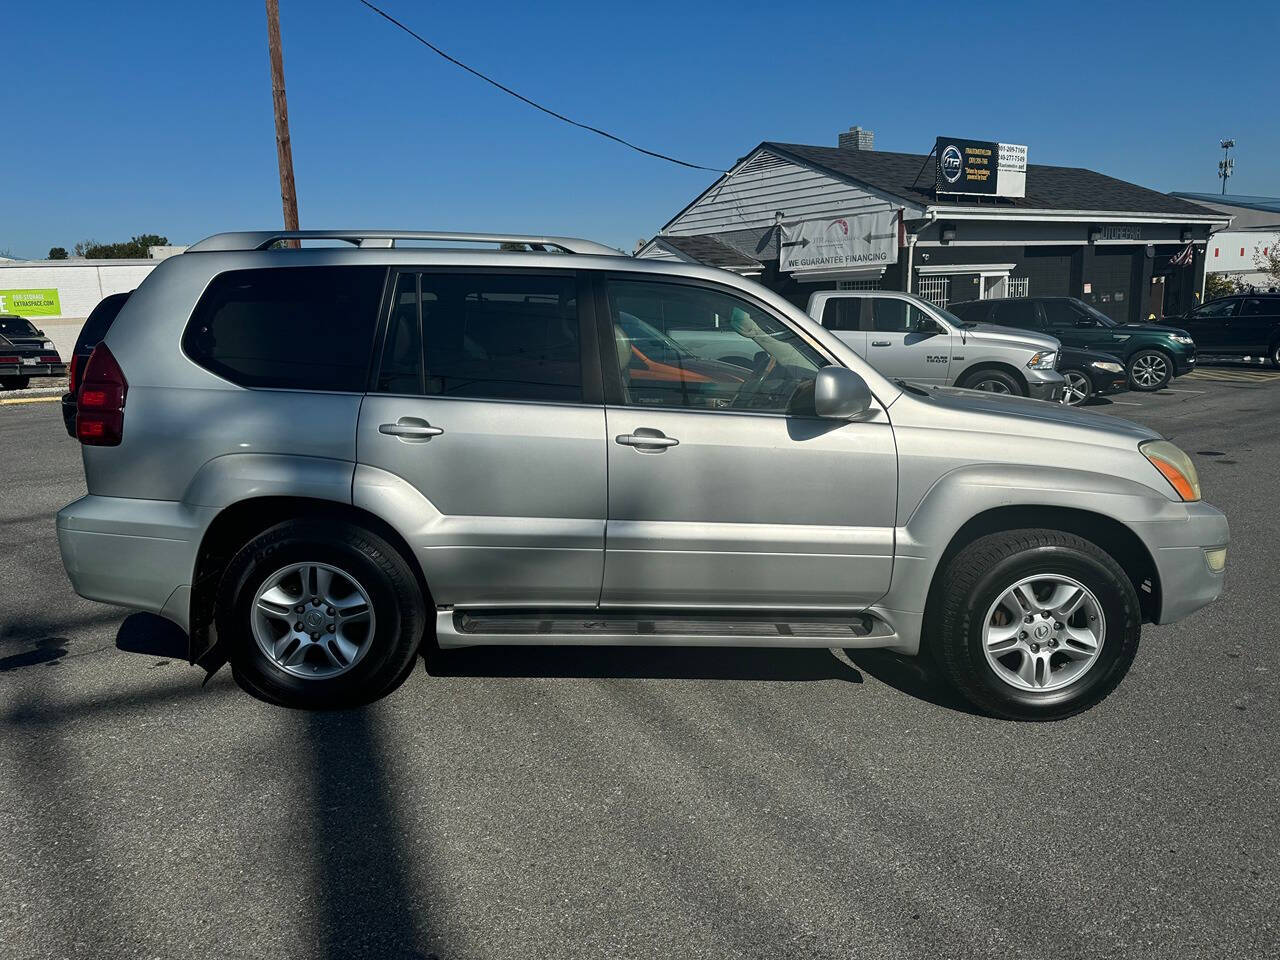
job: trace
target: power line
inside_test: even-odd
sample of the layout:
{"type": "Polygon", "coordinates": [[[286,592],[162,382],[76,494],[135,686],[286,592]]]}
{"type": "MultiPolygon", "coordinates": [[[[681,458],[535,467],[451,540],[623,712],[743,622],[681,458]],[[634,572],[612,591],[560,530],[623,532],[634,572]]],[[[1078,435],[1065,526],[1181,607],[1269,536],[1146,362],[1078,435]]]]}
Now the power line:
{"type": "Polygon", "coordinates": [[[593,126],[572,119],[536,102],[466,64],[444,51],[368,0],[359,0],[360,3],[386,20],[444,59],[528,105],[561,121],[611,140],[647,156],[663,160],[688,168],[721,173],[728,172],[723,169],[692,163],[641,147],[623,138],[593,126]]]}

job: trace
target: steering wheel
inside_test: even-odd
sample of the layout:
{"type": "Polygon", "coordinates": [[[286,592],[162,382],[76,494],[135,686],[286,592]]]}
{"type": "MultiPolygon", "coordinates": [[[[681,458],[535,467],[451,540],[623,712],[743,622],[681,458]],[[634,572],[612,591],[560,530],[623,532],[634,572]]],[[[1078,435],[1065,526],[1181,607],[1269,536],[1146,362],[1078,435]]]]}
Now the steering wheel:
{"type": "Polygon", "coordinates": [[[745,380],[730,404],[730,408],[750,408],[754,399],[761,393],[764,385],[778,368],[777,360],[764,351],[760,351],[756,357],[749,375],[745,380]]]}

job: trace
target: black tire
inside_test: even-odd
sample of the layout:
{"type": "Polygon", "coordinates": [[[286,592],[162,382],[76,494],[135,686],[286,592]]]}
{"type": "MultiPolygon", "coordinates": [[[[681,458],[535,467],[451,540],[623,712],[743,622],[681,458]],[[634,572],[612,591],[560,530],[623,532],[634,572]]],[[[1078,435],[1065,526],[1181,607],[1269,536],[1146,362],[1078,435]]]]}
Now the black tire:
{"type": "Polygon", "coordinates": [[[233,556],[220,582],[214,615],[219,643],[223,645],[237,682],[255,696],[284,706],[319,709],[349,707],[371,702],[393,691],[411,672],[427,623],[426,605],[417,579],[405,558],[381,537],[350,523],[333,519],[305,518],[282,522],[255,537],[233,556]],[[306,679],[285,671],[261,649],[251,629],[250,611],[257,590],[271,574],[292,563],[317,563],[330,565],[353,576],[367,591],[376,620],[366,651],[346,672],[325,679],[306,679]]]}
{"type": "Polygon", "coordinates": [[[1061,719],[1089,709],[1107,696],[1127,673],[1137,651],[1142,616],[1136,590],[1120,565],[1097,545],[1073,534],[1044,529],[1022,529],[981,536],[958,553],[942,572],[939,591],[926,628],[929,650],[945,677],[968,702],[991,715],[1013,720],[1047,721],[1061,719]],[[1078,679],[1054,691],[1022,690],[1002,680],[988,662],[983,646],[986,615],[1002,594],[1021,579],[1039,574],[1056,574],[1072,578],[1089,589],[1097,599],[1105,624],[1096,660],[1078,679]]]}
{"type": "Polygon", "coordinates": [[[27,376],[8,376],[6,377],[0,377],[0,384],[4,389],[15,390],[25,389],[29,386],[31,377],[27,376]]]}
{"type": "Polygon", "coordinates": [[[1063,375],[1065,380],[1062,403],[1069,406],[1081,406],[1093,397],[1096,389],[1091,377],[1087,371],[1077,368],[1069,368],[1058,371],[1063,375]],[[1077,399],[1071,389],[1073,376],[1083,378],[1084,396],[1077,399]]]}
{"type": "Polygon", "coordinates": [[[1269,346],[1268,357],[1269,365],[1273,368],[1280,369],[1280,338],[1269,346]]]}
{"type": "Polygon", "coordinates": [[[1023,385],[1014,375],[999,369],[988,368],[975,371],[967,374],[957,385],[963,388],[988,392],[1001,393],[1025,397],[1027,393],[1023,385]]]}
{"type": "Polygon", "coordinates": [[[1174,377],[1174,365],[1173,358],[1163,350],[1152,348],[1137,351],[1128,361],[1127,371],[1131,388],[1138,391],[1151,392],[1167,387],[1174,377]],[[1145,364],[1162,365],[1163,373],[1152,382],[1144,370],[1145,364]]]}

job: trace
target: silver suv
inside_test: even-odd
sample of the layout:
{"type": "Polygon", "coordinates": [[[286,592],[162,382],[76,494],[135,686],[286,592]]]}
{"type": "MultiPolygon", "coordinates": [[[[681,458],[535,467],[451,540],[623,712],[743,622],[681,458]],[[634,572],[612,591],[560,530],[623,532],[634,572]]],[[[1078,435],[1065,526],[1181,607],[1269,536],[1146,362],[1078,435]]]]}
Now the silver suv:
{"type": "Polygon", "coordinates": [[[1052,336],[992,325],[968,323],[941,307],[909,293],[892,291],[826,291],[812,294],[807,308],[810,316],[821,323],[889,379],[903,378],[916,383],[956,386],[988,392],[1025,396],[1048,401],[1060,401],[1065,385],[1064,377],[1056,371],[1060,342],[1052,336]]]}
{"type": "Polygon", "coordinates": [[[1142,426],[1031,400],[943,388],[928,391],[883,377],[835,336],[765,287],[716,269],[623,257],[587,241],[547,237],[352,232],[219,234],[160,264],[130,298],[86,366],[76,414],[89,494],[59,511],[56,525],[66,569],[81,596],[163,614],[189,632],[192,662],[229,662],[243,687],[275,702],[312,707],[363,702],[390,692],[412,669],[420,644],[679,644],[888,648],[910,655],[925,652],[974,705],[1005,718],[1052,719],[1081,711],[1105,696],[1130,668],[1143,622],[1170,623],[1214,600],[1222,589],[1228,533],[1225,516],[1202,501],[1195,469],[1185,453],[1142,426]],[[280,246],[321,237],[350,247],[280,246]],[[457,250],[458,243],[502,244],[502,249],[457,250]],[[410,246],[405,241],[451,242],[455,248],[410,246]]]}

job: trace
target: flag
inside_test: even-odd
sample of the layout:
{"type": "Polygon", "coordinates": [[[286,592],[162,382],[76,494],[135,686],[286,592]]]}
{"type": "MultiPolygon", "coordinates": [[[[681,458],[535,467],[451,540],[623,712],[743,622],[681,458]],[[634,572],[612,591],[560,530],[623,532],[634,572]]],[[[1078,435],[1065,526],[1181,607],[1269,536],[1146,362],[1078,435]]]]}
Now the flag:
{"type": "Polygon", "coordinates": [[[1178,253],[1172,257],[1170,262],[1171,266],[1182,267],[1190,266],[1194,258],[1194,247],[1192,243],[1187,243],[1185,247],[1178,253]]]}

